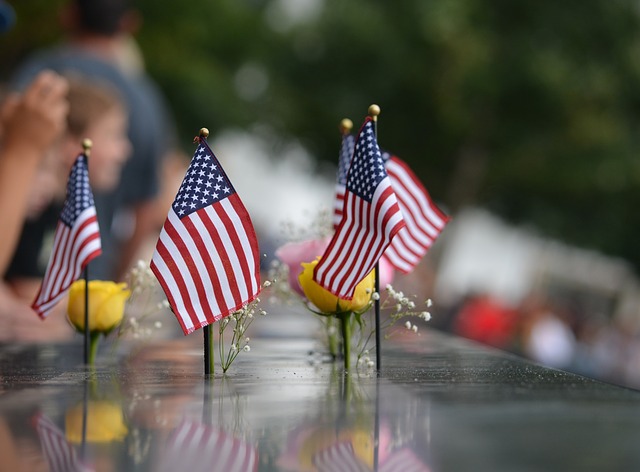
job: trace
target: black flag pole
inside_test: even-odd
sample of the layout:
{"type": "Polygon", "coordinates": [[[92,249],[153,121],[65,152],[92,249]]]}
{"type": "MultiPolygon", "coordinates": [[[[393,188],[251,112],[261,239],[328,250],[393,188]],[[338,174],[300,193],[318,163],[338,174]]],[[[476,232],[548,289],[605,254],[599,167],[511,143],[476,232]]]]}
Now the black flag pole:
{"type": "MultiPolygon", "coordinates": [[[[89,365],[90,340],[89,319],[89,280],[88,261],[84,269],[85,290],[84,297],[84,364],[89,365]]],[[[86,137],[82,142],[83,152],[86,160],[87,168],[88,170],[88,162],[92,147],[92,141],[86,137]]]]}
{"type": "MultiPolygon", "coordinates": [[[[206,377],[212,376],[215,370],[214,365],[215,365],[214,360],[215,360],[214,353],[214,337],[212,323],[203,328],[203,339],[204,361],[204,373],[206,377]]],[[[206,141],[209,135],[209,130],[206,128],[200,128],[199,135],[194,141],[195,142],[206,141]]]]}
{"type": "MultiPolygon", "coordinates": [[[[381,362],[381,332],[380,323],[381,325],[380,316],[380,298],[378,295],[374,301],[375,323],[376,354],[376,367],[377,375],[380,376],[381,362]]],[[[369,107],[368,112],[371,117],[373,122],[374,133],[377,142],[377,118],[381,111],[379,105],[373,104],[369,107]]],[[[377,261],[375,265],[375,269],[374,287],[375,293],[380,294],[379,269],[379,261],[377,261]]]]}

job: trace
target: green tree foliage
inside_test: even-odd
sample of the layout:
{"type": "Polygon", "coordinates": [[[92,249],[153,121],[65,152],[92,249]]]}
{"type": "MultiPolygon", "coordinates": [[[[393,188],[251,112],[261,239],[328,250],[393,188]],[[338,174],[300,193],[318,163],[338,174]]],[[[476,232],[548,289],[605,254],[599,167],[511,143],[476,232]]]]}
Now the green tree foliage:
{"type": "MultiPolygon", "coordinates": [[[[278,140],[299,139],[317,158],[335,163],[339,144],[338,123],[344,117],[350,117],[358,127],[371,102],[380,104],[379,142],[409,162],[439,202],[452,213],[466,205],[482,205],[514,221],[532,223],[548,235],[629,258],[640,268],[640,247],[634,242],[640,223],[640,167],[637,139],[640,113],[640,8],[636,0],[395,0],[219,0],[194,4],[164,0],[139,0],[145,24],[138,36],[150,73],[160,83],[174,109],[182,137],[191,135],[204,124],[214,132],[226,127],[239,127],[267,133],[278,140]]],[[[31,42],[21,26],[11,35],[20,38],[20,51],[37,46],[53,35],[43,28],[31,42]]],[[[44,23],[42,9],[29,17],[29,22],[44,23]]],[[[3,50],[0,57],[16,59],[3,50]]]]}

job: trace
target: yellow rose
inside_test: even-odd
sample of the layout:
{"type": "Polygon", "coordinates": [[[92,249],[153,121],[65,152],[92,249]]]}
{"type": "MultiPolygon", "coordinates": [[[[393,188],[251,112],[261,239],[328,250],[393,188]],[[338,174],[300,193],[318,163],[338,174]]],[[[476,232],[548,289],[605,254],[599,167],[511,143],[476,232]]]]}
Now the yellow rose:
{"type": "MultiPolygon", "coordinates": [[[[119,404],[107,401],[89,401],[87,407],[86,436],[86,441],[93,443],[106,443],[116,441],[122,441],[129,432],[125,424],[121,406],[119,404]]],[[[82,442],[83,416],[83,404],[81,403],[66,412],[65,421],[66,438],[71,443],[78,444],[82,442]]]]}
{"type": "MultiPolygon", "coordinates": [[[[89,284],[89,330],[93,333],[97,332],[107,334],[121,322],[124,314],[124,306],[131,293],[126,284],[107,281],[91,280],[89,284]]],[[[69,292],[68,307],[68,320],[80,331],[84,331],[85,299],[85,280],[78,280],[71,285],[69,292]]]]}
{"type": "Polygon", "coordinates": [[[359,311],[365,308],[369,304],[374,288],[374,271],[371,271],[356,287],[352,300],[341,299],[325,289],[313,280],[313,271],[320,258],[308,263],[301,263],[304,269],[299,278],[300,284],[306,296],[322,313],[329,314],[352,311],[359,311]]]}

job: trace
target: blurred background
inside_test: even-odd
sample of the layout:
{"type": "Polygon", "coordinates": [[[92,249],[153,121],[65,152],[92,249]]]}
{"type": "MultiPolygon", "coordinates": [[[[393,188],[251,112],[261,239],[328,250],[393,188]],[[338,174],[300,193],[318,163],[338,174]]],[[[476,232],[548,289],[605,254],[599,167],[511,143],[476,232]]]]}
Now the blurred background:
{"type": "MultiPolygon", "coordinates": [[[[139,23],[132,38],[132,59],[156,81],[172,113],[183,152],[192,155],[191,139],[203,125],[212,130],[210,141],[249,208],[269,257],[283,240],[281,221],[310,219],[320,207],[331,208],[340,137],[337,129],[342,117],[352,118],[357,129],[372,102],[380,105],[379,144],[408,162],[441,208],[454,218],[416,273],[395,279],[407,292],[435,299],[432,325],[559,367],[631,386],[640,386],[640,293],[636,274],[640,266],[640,161],[639,157],[640,79],[640,6],[636,0],[518,0],[398,0],[394,2],[355,0],[224,0],[189,3],[164,0],[138,0],[139,23]]],[[[34,51],[56,44],[64,35],[56,13],[63,0],[24,0],[11,2],[17,15],[14,27],[0,38],[1,82],[9,81],[13,70],[34,51]]]]}

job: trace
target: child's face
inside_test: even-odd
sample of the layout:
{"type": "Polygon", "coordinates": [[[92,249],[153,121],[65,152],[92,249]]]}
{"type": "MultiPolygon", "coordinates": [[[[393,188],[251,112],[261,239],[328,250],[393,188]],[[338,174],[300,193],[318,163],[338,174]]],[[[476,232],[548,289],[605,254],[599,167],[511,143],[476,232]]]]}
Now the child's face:
{"type": "Polygon", "coordinates": [[[87,128],[86,134],[93,142],[89,162],[89,175],[92,189],[103,191],[112,190],[119,183],[122,166],[130,156],[132,148],[127,136],[127,115],[121,107],[114,107],[104,114],[87,128]]]}

